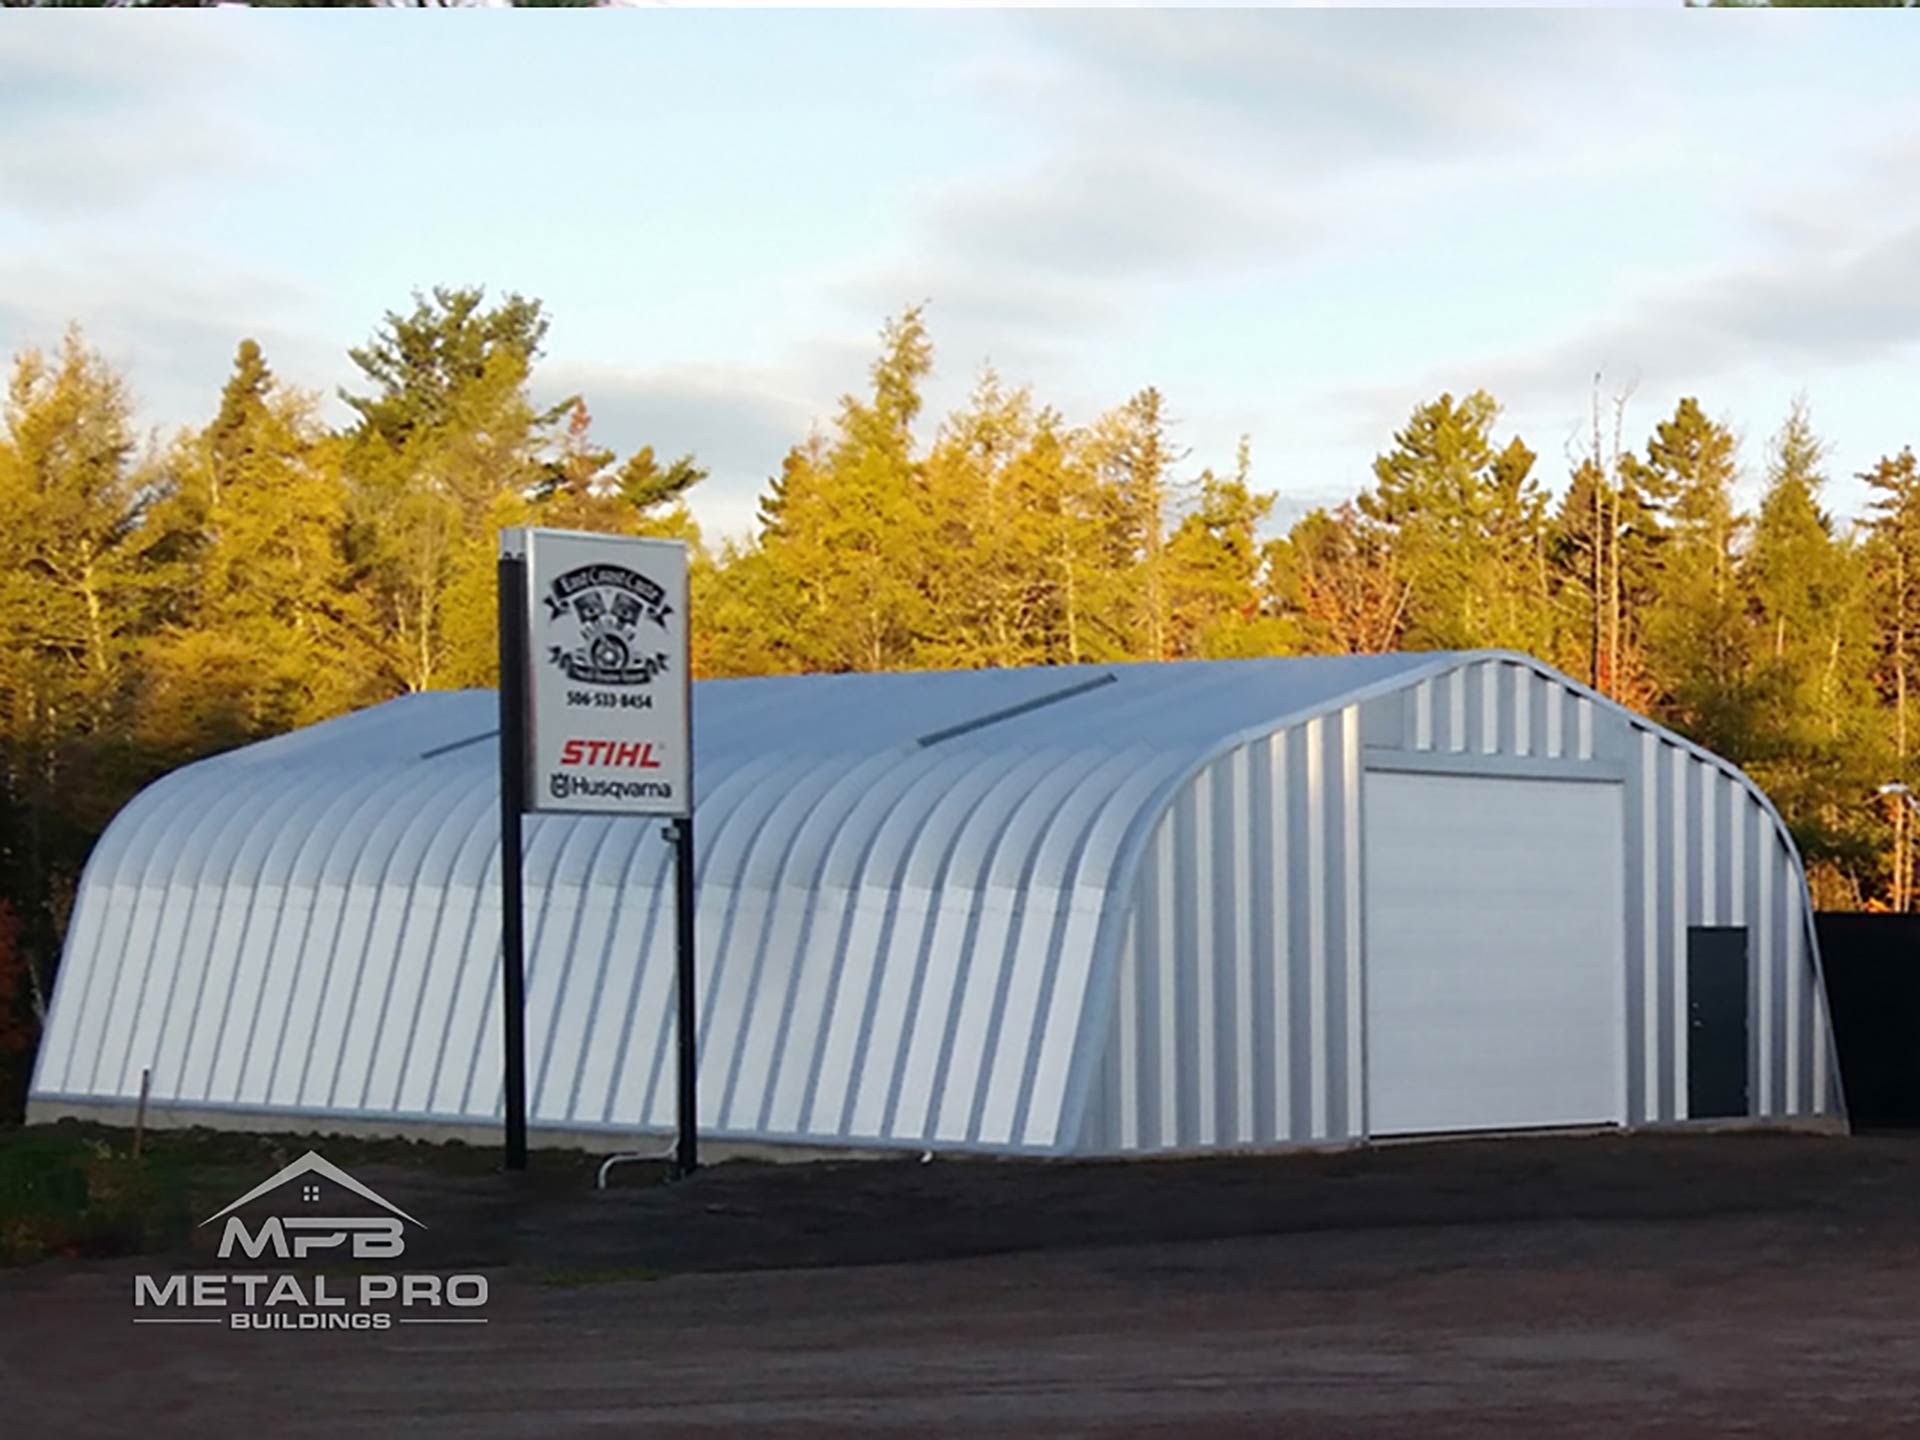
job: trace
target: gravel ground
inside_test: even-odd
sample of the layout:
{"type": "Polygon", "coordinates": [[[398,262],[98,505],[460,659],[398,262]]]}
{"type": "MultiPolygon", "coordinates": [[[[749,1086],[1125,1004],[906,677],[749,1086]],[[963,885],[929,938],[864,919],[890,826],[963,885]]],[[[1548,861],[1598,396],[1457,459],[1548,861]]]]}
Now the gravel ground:
{"type": "Polygon", "coordinates": [[[356,1167],[355,1173],[428,1223],[409,1244],[409,1267],[486,1270],[493,1283],[488,1325],[306,1335],[131,1325],[131,1275],[211,1262],[205,1251],[136,1261],[48,1262],[0,1275],[0,1383],[12,1434],[521,1436],[782,1433],[1654,1436],[1920,1433],[1920,1137],[1646,1136],[1435,1144],[1318,1155],[1115,1165],[873,1162],[797,1167],[719,1166],[680,1186],[632,1183],[600,1196],[479,1176],[356,1167]]]}

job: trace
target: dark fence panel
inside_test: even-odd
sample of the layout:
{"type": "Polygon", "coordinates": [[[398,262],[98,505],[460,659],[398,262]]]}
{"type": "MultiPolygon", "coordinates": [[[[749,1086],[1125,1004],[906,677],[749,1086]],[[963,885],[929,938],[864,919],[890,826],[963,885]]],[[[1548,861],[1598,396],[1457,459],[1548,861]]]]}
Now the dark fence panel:
{"type": "Polygon", "coordinates": [[[1850,1119],[1855,1127],[1920,1127],[1920,915],[1821,913],[1816,921],[1837,1049],[1850,1119]]]}

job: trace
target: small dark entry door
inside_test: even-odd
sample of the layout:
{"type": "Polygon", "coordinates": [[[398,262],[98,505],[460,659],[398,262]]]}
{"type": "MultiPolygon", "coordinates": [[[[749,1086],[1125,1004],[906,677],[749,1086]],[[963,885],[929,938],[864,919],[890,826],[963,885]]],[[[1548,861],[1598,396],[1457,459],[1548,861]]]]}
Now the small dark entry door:
{"type": "Polygon", "coordinates": [[[1748,932],[1745,927],[1691,927],[1688,932],[1688,1074],[1689,1114],[1692,1118],[1740,1117],[1749,1114],[1748,1080],[1749,1070],[1748,1008],[1749,1004],[1748,932]]]}

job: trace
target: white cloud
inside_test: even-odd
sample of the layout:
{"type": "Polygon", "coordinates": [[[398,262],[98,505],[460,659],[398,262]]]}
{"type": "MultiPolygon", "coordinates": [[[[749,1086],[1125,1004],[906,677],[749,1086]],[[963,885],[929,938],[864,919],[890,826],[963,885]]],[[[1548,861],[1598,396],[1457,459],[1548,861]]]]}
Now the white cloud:
{"type": "Polygon", "coordinates": [[[0,129],[7,138],[0,150],[0,213],[60,220],[115,210],[163,193],[184,178],[254,168],[267,160],[261,143],[248,127],[223,121],[213,98],[236,68],[252,73],[271,61],[272,50],[255,43],[242,52],[211,26],[187,27],[176,17],[143,17],[137,42],[126,32],[81,37],[78,28],[89,20],[121,25],[119,17],[42,17],[11,27],[0,52],[0,129]]]}
{"type": "Polygon", "coordinates": [[[930,236],[959,263],[1007,271],[1018,277],[1064,282],[1070,302],[1077,287],[1127,279],[1172,277],[1295,253],[1312,227],[1274,200],[1268,175],[1241,173],[1181,146],[1122,143],[1079,146],[1023,174],[948,189],[935,200],[923,222],[930,236]]]}
{"type": "Polygon", "coordinates": [[[265,157],[246,135],[226,136],[210,125],[193,124],[178,134],[101,117],[66,117],[40,124],[21,142],[0,146],[0,214],[10,212],[48,219],[81,219],[98,225],[102,215],[166,194],[183,181],[262,168],[265,157]]]}
{"type": "Polygon", "coordinates": [[[1102,129],[1130,123],[1235,145],[1258,145],[1260,154],[1297,175],[1326,174],[1369,159],[1461,154],[1472,149],[1511,150],[1533,144],[1554,112],[1540,103],[1564,97],[1571,79],[1586,87],[1603,86],[1632,66],[1647,69],[1645,38],[1601,17],[1570,15],[1496,17],[1458,10],[1431,16],[1342,13],[1278,14],[1245,9],[1184,13],[1155,10],[1033,13],[1027,23],[1047,56],[1070,68],[1075,79],[1058,87],[1087,123],[1102,129]]]}
{"type": "Polygon", "coordinates": [[[691,508],[711,538],[751,534],[760,495],[791,446],[804,440],[819,415],[819,405],[796,392],[796,377],[783,371],[710,364],[632,370],[600,365],[548,362],[537,371],[536,388],[543,401],[580,393],[594,417],[596,434],[602,442],[624,455],[647,444],[664,460],[690,451],[710,475],[690,493],[691,508]]]}
{"type": "Polygon", "coordinates": [[[1566,434],[1585,427],[1589,389],[1597,372],[1606,395],[1631,386],[1641,398],[1713,394],[1739,385],[1796,390],[1845,370],[1891,365],[1920,349],[1920,199],[1909,180],[1920,159],[1920,133],[1895,119],[1887,137],[1864,145],[1811,180],[1786,180],[1746,200],[1727,220],[1733,257],[1687,270],[1664,269],[1586,328],[1508,353],[1459,357],[1396,382],[1347,387],[1323,396],[1322,412],[1336,420],[1341,444],[1381,446],[1414,405],[1441,393],[1486,388],[1500,399],[1546,462],[1558,462],[1566,434]]]}
{"type": "Polygon", "coordinates": [[[146,420],[166,428],[203,422],[210,414],[240,338],[251,336],[261,342],[270,363],[288,382],[308,389],[337,376],[346,363],[341,348],[318,338],[308,319],[318,300],[304,284],[271,272],[227,267],[211,271],[191,257],[154,248],[137,254],[101,250],[54,259],[41,256],[0,256],[0,355],[57,345],[68,325],[78,323],[88,339],[128,378],[146,420]]]}
{"type": "Polygon", "coordinates": [[[1804,243],[1778,255],[1665,281],[1645,291],[1619,318],[1527,353],[1498,357],[1468,369],[1497,394],[1517,404],[1530,404],[1602,370],[1611,375],[1639,377],[1652,386],[1699,386],[1724,376],[1757,371],[1808,375],[1825,369],[1887,360],[1920,341],[1920,269],[1912,260],[1920,251],[1920,224],[1905,224],[1856,235],[1844,250],[1804,243]]]}
{"type": "Polygon", "coordinates": [[[241,55],[215,27],[183,18],[144,17],[134,29],[118,17],[46,16],[7,26],[6,43],[0,46],[0,117],[12,121],[67,109],[96,110],[200,85],[226,70],[241,55]]]}
{"type": "Polygon", "coordinates": [[[1572,16],[1404,18],[1126,10],[1025,13],[1005,20],[1004,44],[955,62],[945,86],[990,107],[1018,136],[999,169],[922,189],[903,253],[877,258],[832,291],[864,316],[897,310],[902,297],[932,299],[938,340],[970,364],[988,352],[1016,377],[1053,365],[1094,344],[1125,345],[1180,291],[1258,272],[1272,277],[1362,231],[1403,196],[1410,171],[1433,193],[1456,171],[1477,184],[1489,163],[1561,166],[1596,147],[1551,149],[1544,125],[1570,66],[1588,87],[1609,83],[1634,57],[1621,36],[1572,16]]]}
{"type": "Polygon", "coordinates": [[[1166,146],[1137,145],[1123,139],[1111,144],[1077,143],[1050,158],[1003,174],[939,186],[922,199],[908,254],[831,282],[829,291],[863,318],[897,312],[902,305],[928,299],[942,346],[971,364],[989,353],[1006,367],[1041,366],[1123,325],[1155,292],[1201,274],[1215,277],[1292,258],[1307,246],[1316,228],[1278,200],[1272,179],[1166,146]]]}

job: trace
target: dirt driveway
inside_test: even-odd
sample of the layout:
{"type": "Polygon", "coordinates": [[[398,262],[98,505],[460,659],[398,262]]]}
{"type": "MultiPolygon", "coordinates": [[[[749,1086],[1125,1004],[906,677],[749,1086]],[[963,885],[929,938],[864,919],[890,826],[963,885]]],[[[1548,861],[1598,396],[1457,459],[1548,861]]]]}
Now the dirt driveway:
{"type": "Polygon", "coordinates": [[[0,1275],[0,1386],[11,1435],[537,1436],[792,1433],[1522,1436],[1920,1434],[1920,1137],[1838,1138],[1730,1135],[1474,1142],[1316,1156],[1123,1165],[869,1163],[800,1167],[721,1166],[682,1186],[632,1185],[601,1195],[477,1176],[355,1170],[429,1223],[418,1263],[442,1269],[486,1268],[494,1284],[488,1325],[361,1334],[270,1334],[131,1326],[131,1274],[166,1261],[50,1262],[0,1275]]]}

